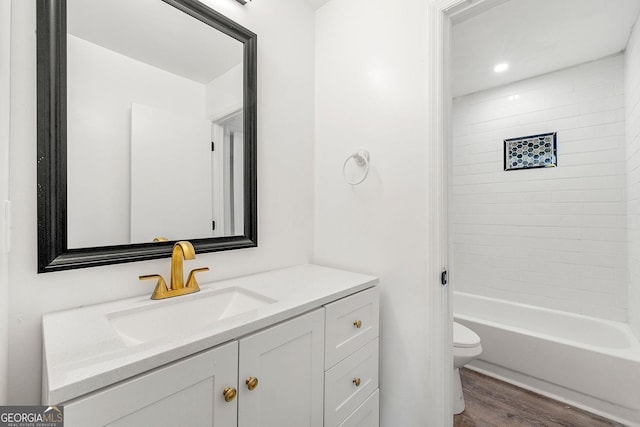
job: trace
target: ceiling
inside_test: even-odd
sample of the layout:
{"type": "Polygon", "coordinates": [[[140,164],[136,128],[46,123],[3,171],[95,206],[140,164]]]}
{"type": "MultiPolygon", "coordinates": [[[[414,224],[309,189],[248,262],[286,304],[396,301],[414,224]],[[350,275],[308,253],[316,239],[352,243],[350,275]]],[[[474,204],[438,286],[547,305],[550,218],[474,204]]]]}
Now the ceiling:
{"type": "Polygon", "coordinates": [[[67,0],[67,29],[68,33],[103,47],[205,85],[243,61],[243,44],[202,22],[161,1],[153,0],[67,0]]]}
{"type": "Polygon", "coordinates": [[[572,66],[621,52],[625,49],[631,31],[640,11],[640,0],[510,0],[496,2],[495,6],[474,16],[467,15],[464,20],[454,24],[452,62],[454,96],[460,96],[572,66]],[[509,62],[509,69],[503,73],[495,73],[492,68],[500,62],[509,62]]]}
{"type": "Polygon", "coordinates": [[[307,0],[307,2],[311,5],[314,10],[316,10],[323,6],[325,4],[331,0],[307,0]]]}

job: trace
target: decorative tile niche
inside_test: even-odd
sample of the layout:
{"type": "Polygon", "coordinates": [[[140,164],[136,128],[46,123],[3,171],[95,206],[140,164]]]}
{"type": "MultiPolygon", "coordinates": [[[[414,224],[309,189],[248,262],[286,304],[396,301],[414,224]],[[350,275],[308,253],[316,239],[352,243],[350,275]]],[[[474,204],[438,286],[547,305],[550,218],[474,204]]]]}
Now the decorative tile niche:
{"type": "Polygon", "coordinates": [[[522,137],[508,139],[504,140],[504,171],[536,168],[553,167],[557,167],[556,132],[522,137]]]}

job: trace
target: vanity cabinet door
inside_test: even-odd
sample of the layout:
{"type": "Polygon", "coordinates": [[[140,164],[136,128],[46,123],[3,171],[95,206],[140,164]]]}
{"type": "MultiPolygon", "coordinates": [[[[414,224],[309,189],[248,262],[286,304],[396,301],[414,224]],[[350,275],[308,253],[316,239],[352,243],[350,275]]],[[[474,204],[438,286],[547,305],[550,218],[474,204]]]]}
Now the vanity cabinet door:
{"type": "Polygon", "coordinates": [[[239,404],[238,427],[282,427],[286,426],[305,427],[321,427],[323,423],[323,378],[324,356],[324,309],[320,309],[290,320],[239,340],[239,404]]]}
{"type": "Polygon", "coordinates": [[[164,427],[187,426],[192,427],[235,426],[237,422],[237,397],[227,402],[223,394],[227,387],[235,389],[237,382],[238,343],[235,341],[139,376],[64,405],[65,427],[89,427],[93,426],[128,427],[164,427]]]}

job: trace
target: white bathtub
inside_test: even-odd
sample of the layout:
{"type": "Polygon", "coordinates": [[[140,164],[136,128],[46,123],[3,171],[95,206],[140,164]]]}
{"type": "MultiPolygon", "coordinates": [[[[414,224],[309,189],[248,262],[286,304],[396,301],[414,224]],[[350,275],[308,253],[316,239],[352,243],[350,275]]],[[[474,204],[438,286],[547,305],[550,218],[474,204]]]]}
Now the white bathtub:
{"type": "Polygon", "coordinates": [[[471,364],[471,368],[550,397],[607,417],[631,426],[640,426],[640,346],[627,324],[604,320],[464,293],[454,291],[454,317],[456,321],[467,326],[476,332],[482,340],[483,354],[471,364]]]}

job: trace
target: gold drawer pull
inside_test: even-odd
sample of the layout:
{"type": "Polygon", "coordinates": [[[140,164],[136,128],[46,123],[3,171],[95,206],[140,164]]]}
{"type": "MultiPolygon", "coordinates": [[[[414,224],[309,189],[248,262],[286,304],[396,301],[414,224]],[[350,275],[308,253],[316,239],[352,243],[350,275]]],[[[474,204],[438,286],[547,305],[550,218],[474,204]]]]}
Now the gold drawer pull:
{"type": "Polygon", "coordinates": [[[361,379],[357,377],[355,378],[354,378],[352,382],[354,383],[356,387],[359,387],[361,383],[361,379]]]}
{"type": "Polygon", "coordinates": [[[361,328],[362,324],[361,320],[356,320],[353,324],[357,329],[361,328]]]}
{"type": "Polygon", "coordinates": [[[255,389],[257,387],[258,383],[258,379],[254,377],[248,377],[246,380],[246,384],[248,388],[250,391],[255,389]]]}
{"type": "Polygon", "coordinates": [[[233,401],[237,394],[237,390],[234,388],[228,387],[224,389],[223,394],[224,398],[226,402],[230,402],[233,401]]]}

